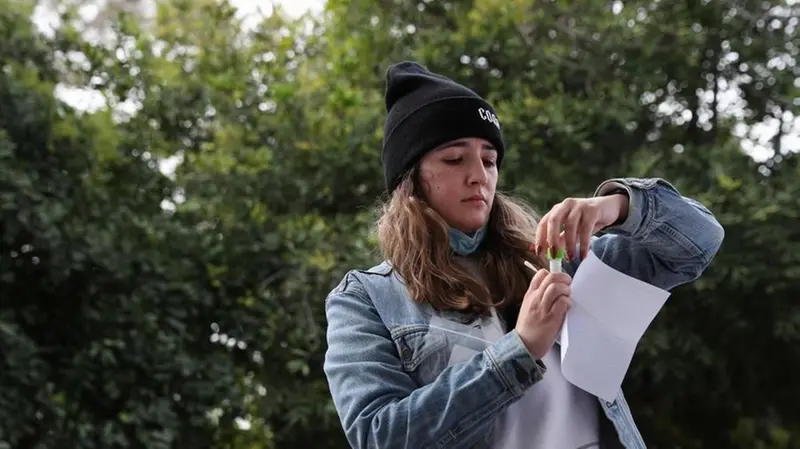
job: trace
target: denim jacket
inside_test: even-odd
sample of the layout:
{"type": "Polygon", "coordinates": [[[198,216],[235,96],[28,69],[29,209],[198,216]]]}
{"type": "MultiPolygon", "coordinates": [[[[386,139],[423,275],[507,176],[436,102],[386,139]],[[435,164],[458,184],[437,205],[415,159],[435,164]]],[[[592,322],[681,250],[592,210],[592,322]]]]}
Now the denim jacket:
{"type": "MultiPolygon", "coordinates": [[[[518,334],[513,330],[463,363],[447,366],[449,349],[443,341],[428,337],[432,317],[470,324],[457,312],[436,312],[429,306],[411,300],[398,274],[385,262],[369,269],[349,271],[326,298],[327,334],[328,347],[323,365],[333,400],[349,443],[355,449],[422,449],[489,448],[494,419],[510,404],[517,400],[544,375],[547,368],[529,354],[518,334]]],[[[717,252],[725,232],[708,209],[694,200],[682,196],[672,185],[661,179],[610,179],[599,186],[594,195],[603,195],[617,187],[625,189],[630,199],[629,213],[624,222],[606,229],[601,236],[592,238],[591,250],[606,264],[635,278],[667,290],[694,280],[701,275],[717,252]]],[[[598,400],[603,448],[646,448],[621,390],[613,402],[598,400]]],[[[580,264],[577,260],[565,265],[565,271],[572,275],[580,264]]]]}

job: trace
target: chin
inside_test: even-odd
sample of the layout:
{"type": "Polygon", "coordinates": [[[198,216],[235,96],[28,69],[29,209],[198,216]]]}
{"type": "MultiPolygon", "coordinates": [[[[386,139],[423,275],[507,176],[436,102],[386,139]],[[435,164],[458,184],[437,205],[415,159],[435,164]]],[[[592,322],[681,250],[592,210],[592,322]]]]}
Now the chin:
{"type": "Polygon", "coordinates": [[[474,219],[471,217],[462,217],[457,227],[466,233],[474,232],[483,227],[488,223],[488,216],[482,216],[480,217],[475,217],[474,219]]]}

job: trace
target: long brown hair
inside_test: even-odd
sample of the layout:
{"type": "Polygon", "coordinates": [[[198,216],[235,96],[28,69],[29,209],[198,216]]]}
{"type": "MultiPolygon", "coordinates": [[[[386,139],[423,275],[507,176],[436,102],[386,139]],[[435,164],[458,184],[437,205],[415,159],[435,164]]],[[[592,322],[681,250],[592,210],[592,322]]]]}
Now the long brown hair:
{"type": "Polygon", "coordinates": [[[425,203],[418,180],[418,169],[412,169],[387,200],[380,206],[376,229],[379,242],[385,258],[401,276],[405,283],[411,298],[420,302],[426,302],[438,310],[449,309],[484,315],[492,306],[502,308],[521,301],[532,277],[532,271],[523,265],[523,260],[528,260],[538,267],[543,267],[542,261],[529,248],[533,242],[538,218],[533,209],[522,201],[500,193],[496,193],[490,215],[486,239],[476,254],[481,279],[477,279],[464,265],[457,262],[456,256],[449,247],[448,225],[443,218],[425,203]]]}

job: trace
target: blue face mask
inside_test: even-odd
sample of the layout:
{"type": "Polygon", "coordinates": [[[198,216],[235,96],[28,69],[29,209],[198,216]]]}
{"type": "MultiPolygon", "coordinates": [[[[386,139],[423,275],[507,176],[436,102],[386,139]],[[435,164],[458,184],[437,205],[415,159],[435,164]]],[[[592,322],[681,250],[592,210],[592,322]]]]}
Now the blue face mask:
{"type": "Polygon", "coordinates": [[[487,227],[482,227],[471,236],[468,235],[462,231],[451,228],[448,229],[450,247],[458,254],[462,256],[466,256],[476,251],[480,246],[485,238],[487,231],[487,227]]]}

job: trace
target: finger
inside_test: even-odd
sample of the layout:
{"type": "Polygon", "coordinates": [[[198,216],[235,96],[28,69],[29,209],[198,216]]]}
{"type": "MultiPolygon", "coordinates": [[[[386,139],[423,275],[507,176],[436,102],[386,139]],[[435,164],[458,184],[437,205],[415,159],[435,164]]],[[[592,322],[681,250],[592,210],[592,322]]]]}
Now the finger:
{"type": "Polygon", "coordinates": [[[547,232],[547,227],[548,223],[549,213],[543,216],[539,221],[537,225],[535,240],[535,251],[540,257],[542,254],[543,248],[545,248],[547,232]]]}
{"type": "Polygon", "coordinates": [[[537,271],[532,278],[525,296],[528,297],[534,295],[536,290],[539,289],[542,283],[549,273],[547,270],[542,268],[537,271]]]}
{"type": "Polygon", "coordinates": [[[549,314],[553,305],[560,296],[569,296],[571,293],[571,289],[569,285],[561,283],[553,283],[555,284],[548,285],[542,297],[541,304],[541,309],[547,314],[549,314]]]}
{"type": "Polygon", "coordinates": [[[547,248],[552,248],[554,251],[558,249],[559,237],[561,233],[561,228],[565,221],[570,209],[566,200],[554,208],[549,214],[547,228],[547,248]]]}
{"type": "Polygon", "coordinates": [[[564,243],[566,252],[569,259],[575,259],[575,248],[577,240],[582,234],[584,230],[582,218],[582,214],[580,208],[573,208],[566,217],[565,222],[565,228],[562,234],[562,239],[564,243]]]}
{"type": "Polygon", "coordinates": [[[561,232],[561,226],[566,218],[569,211],[566,207],[558,206],[557,208],[552,210],[547,220],[547,248],[552,248],[554,253],[558,248],[558,237],[561,232]]]}
{"type": "Polygon", "coordinates": [[[590,216],[584,216],[581,226],[582,231],[579,236],[580,252],[580,261],[584,260],[588,254],[590,248],[591,238],[594,233],[594,228],[596,224],[596,220],[590,218],[590,216]]]}
{"type": "Polygon", "coordinates": [[[566,273],[562,272],[560,273],[552,273],[544,280],[547,281],[549,277],[549,282],[554,283],[558,283],[562,284],[571,285],[572,281],[572,277],[566,273]]]}
{"type": "Polygon", "coordinates": [[[559,296],[553,304],[549,312],[550,316],[562,316],[566,314],[572,307],[572,298],[569,296],[559,296]]]}
{"type": "Polygon", "coordinates": [[[548,271],[547,275],[538,287],[538,291],[540,296],[545,292],[550,285],[557,284],[571,285],[572,279],[568,274],[564,273],[549,273],[548,271]]]}

